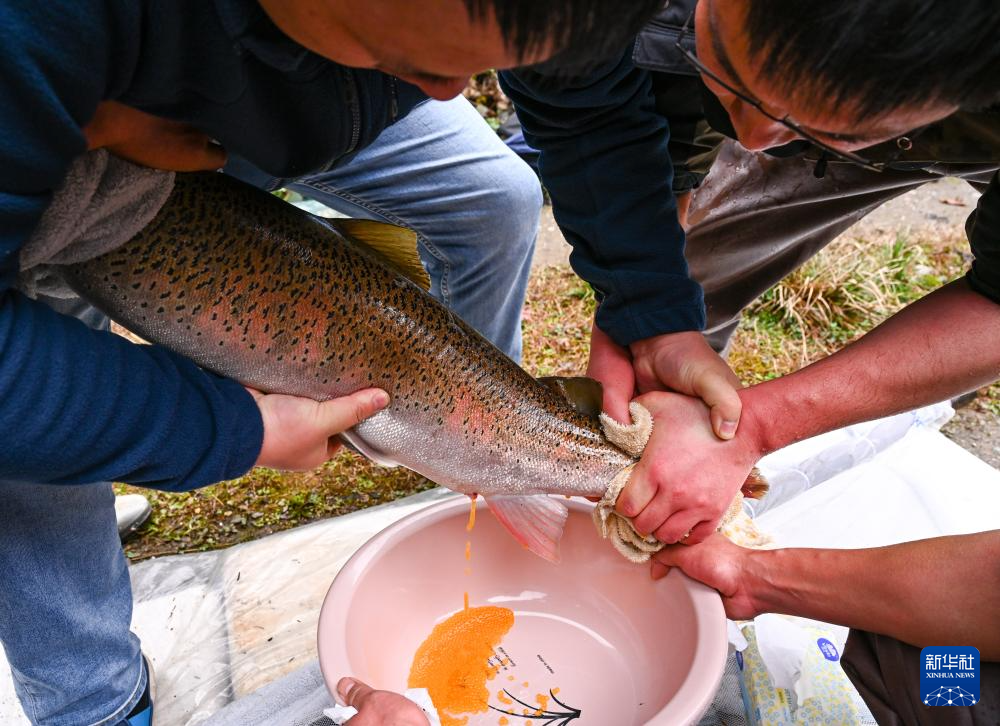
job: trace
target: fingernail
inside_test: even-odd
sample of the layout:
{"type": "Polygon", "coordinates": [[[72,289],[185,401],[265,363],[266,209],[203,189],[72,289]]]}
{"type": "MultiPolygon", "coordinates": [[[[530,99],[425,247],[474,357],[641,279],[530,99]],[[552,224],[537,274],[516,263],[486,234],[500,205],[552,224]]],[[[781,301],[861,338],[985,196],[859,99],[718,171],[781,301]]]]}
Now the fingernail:
{"type": "Polygon", "coordinates": [[[737,427],[737,421],[724,421],[720,424],[720,436],[727,439],[731,439],[735,434],[737,427]]]}
{"type": "Polygon", "coordinates": [[[379,391],[372,395],[372,404],[379,408],[384,408],[389,402],[389,395],[383,391],[379,391]]]}
{"type": "Polygon", "coordinates": [[[348,694],[351,686],[353,685],[353,679],[345,677],[340,680],[337,685],[337,693],[341,699],[346,700],[348,694]]]}

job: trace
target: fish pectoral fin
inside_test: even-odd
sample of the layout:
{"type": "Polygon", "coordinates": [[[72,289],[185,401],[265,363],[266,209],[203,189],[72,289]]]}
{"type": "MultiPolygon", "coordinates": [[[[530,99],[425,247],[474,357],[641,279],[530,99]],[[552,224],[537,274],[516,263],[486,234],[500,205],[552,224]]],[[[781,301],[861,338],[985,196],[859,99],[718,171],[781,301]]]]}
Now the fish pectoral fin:
{"type": "Polygon", "coordinates": [[[769,483],[760,471],[755,466],[751,471],[741,488],[741,492],[744,497],[755,499],[762,499],[768,492],[770,487],[769,483]]]}
{"type": "Polygon", "coordinates": [[[528,496],[508,495],[494,495],[485,497],[487,503],[494,516],[524,547],[552,563],[560,562],[559,544],[568,515],[567,506],[545,494],[528,496]]]}
{"type": "Polygon", "coordinates": [[[550,376],[536,379],[541,383],[561,396],[578,412],[594,419],[598,419],[603,409],[603,388],[601,382],[588,377],[572,377],[550,376]]]}
{"type": "Polygon", "coordinates": [[[426,291],[430,290],[431,280],[421,261],[418,251],[418,242],[416,233],[408,228],[365,219],[337,219],[328,220],[330,224],[359,244],[372,250],[395,270],[406,277],[426,291]]]}

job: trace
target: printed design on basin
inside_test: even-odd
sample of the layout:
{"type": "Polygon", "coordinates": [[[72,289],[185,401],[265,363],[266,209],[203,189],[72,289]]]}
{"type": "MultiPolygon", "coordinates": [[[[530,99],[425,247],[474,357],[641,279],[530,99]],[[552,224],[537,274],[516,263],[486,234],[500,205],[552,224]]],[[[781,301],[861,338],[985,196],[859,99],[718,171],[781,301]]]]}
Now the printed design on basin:
{"type": "Polygon", "coordinates": [[[560,701],[553,690],[549,691],[551,699],[565,710],[562,714],[546,707],[544,710],[520,700],[506,689],[502,692],[514,702],[522,705],[530,711],[519,713],[491,705],[489,708],[500,713],[520,719],[530,719],[535,720],[542,719],[541,726],[567,726],[572,721],[581,718],[581,710],[573,708],[560,701]]]}

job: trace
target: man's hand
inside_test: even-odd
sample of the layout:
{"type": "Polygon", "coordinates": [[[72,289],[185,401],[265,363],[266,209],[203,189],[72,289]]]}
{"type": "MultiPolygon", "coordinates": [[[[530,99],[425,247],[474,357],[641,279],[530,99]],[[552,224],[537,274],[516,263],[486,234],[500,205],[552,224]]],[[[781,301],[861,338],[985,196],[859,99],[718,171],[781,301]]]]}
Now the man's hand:
{"type": "Polygon", "coordinates": [[[616,511],[631,519],[637,531],[643,534],[652,533],[658,539],[669,544],[683,540],[687,544],[693,544],[709,537],[760,456],[752,444],[752,427],[742,426],[739,434],[729,441],[722,441],[713,435],[709,422],[709,411],[699,399],[674,393],[652,392],[635,399],[649,410],[654,420],[653,432],[642,457],[617,502],[616,511]]]}
{"type": "Polygon", "coordinates": [[[733,544],[721,534],[715,533],[700,544],[691,546],[677,545],[669,546],[654,556],[651,565],[651,574],[654,580],[664,578],[672,567],[678,567],[688,576],[717,590],[722,596],[726,613],[729,618],[736,620],[753,618],[761,612],[751,597],[748,570],[748,562],[752,551],[733,544]]]}
{"type": "Polygon", "coordinates": [[[618,345],[605,333],[597,327],[596,323],[592,323],[591,341],[587,375],[601,383],[603,390],[603,411],[615,419],[626,424],[630,422],[629,403],[637,393],[637,387],[631,354],[628,349],[618,345]]]}
{"type": "Polygon", "coordinates": [[[157,117],[113,101],[104,101],[99,104],[94,117],[83,130],[88,150],[104,148],[118,156],[143,166],[171,171],[184,172],[219,169],[225,165],[226,155],[222,147],[211,141],[208,136],[190,125],[157,117]]]}
{"type": "Polygon", "coordinates": [[[255,465],[285,470],[308,470],[321,465],[333,457],[341,445],[336,436],[378,412],[388,404],[388,394],[379,389],[365,389],[347,396],[320,402],[306,398],[276,394],[266,395],[248,387],[260,410],[264,426],[264,438],[262,448],[255,465]]]}
{"type": "Polygon", "coordinates": [[[342,678],[337,685],[337,692],[344,704],[356,708],[359,713],[347,722],[350,726],[429,726],[429,721],[420,707],[400,694],[388,691],[376,690],[354,678],[342,678]]]}
{"type": "Polygon", "coordinates": [[[739,380],[722,358],[712,350],[699,332],[684,332],[661,335],[635,342],[627,349],[619,346],[594,324],[592,330],[590,358],[587,375],[601,382],[604,388],[604,410],[616,420],[629,422],[628,404],[636,394],[654,391],[673,391],[701,398],[711,409],[711,428],[720,439],[728,440],[735,436],[742,410],[741,400],[737,392],[741,386],[739,380]]]}

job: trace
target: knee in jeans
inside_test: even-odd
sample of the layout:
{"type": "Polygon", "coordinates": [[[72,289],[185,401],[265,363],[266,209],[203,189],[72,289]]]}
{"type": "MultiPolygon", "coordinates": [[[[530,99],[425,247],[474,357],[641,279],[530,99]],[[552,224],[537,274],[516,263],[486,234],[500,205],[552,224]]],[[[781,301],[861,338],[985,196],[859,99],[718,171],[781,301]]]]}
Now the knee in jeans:
{"type": "Polygon", "coordinates": [[[519,158],[512,154],[503,159],[502,166],[495,175],[496,185],[491,194],[488,213],[490,217],[489,224],[494,225],[495,231],[503,240],[506,245],[517,245],[527,253],[532,249],[543,202],[541,187],[537,177],[530,167],[519,158]]]}

